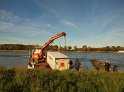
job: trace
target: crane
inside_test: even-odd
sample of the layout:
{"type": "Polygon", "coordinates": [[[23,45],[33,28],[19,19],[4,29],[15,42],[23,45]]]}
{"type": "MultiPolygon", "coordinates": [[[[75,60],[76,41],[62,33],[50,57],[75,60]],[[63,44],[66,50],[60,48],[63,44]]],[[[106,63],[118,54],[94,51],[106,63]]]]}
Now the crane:
{"type": "Polygon", "coordinates": [[[42,45],[39,51],[36,49],[35,50],[32,55],[30,55],[29,63],[33,62],[36,63],[41,63],[39,62],[45,59],[44,55],[45,51],[44,51],[46,47],[56,39],[61,37],[64,36],[65,38],[66,34],[67,33],[63,32],[58,34],[57,34],[49,39],[44,45],[42,45]]]}

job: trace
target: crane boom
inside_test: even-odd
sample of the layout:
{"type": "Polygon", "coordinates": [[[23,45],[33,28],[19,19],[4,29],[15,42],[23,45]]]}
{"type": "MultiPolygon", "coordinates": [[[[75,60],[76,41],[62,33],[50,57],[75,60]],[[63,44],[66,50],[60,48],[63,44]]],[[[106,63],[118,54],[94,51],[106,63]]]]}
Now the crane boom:
{"type": "Polygon", "coordinates": [[[47,41],[49,42],[46,42],[42,47],[41,45],[40,52],[41,53],[37,53],[36,55],[36,53],[32,55],[32,58],[35,59],[40,59],[44,58],[44,51],[45,47],[46,47],[56,39],[59,38],[63,36],[65,37],[66,35],[66,33],[64,32],[61,33],[56,35],[52,37],[47,41]]]}
{"type": "Polygon", "coordinates": [[[39,53],[39,58],[43,58],[44,52],[45,47],[46,47],[56,39],[61,37],[64,36],[65,38],[66,34],[67,33],[63,32],[61,33],[56,35],[50,38],[49,41],[44,44],[41,48],[40,55],[39,53]]]}

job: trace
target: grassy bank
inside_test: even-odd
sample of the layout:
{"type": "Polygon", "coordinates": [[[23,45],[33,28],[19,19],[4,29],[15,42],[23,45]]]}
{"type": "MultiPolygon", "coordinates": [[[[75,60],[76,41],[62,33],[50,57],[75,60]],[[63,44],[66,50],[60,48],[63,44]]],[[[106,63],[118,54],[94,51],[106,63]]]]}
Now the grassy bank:
{"type": "Polygon", "coordinates": [[[79,72],[75,71],[61,71],[63,72],[58,71],[54,71],[36,70],[28,70],[24,68],[14,67],[16,68],[9,68],[1,67],[0,70],[0,92],[124,92],[124,73],[111,73],[105,72],[89,71],[83,70],[79,72]]]}

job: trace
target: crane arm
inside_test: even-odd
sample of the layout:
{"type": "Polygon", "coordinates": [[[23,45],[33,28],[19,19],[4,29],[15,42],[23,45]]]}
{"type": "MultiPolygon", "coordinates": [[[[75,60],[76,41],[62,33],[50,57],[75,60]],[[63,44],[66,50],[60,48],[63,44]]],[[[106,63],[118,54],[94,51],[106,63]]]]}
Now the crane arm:
{"type": "Polygon", "coordinates": [[[39,56],[41,58],[43,58],[44,52],[44,48],[46,47],[56,39],[61,37],[64,36],[65,38],[66,34],[67,33],[63,32],[61,33],[56,35],[50,38],[49,41],[44,44],[41,48],[41,50],[39,56]]]}

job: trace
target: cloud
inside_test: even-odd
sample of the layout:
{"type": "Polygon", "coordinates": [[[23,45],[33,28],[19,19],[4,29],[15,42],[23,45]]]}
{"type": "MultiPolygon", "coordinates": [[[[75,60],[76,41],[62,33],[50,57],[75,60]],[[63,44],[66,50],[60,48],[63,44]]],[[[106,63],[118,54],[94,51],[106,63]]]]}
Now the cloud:
{"type": "MultiPolygon", "coordinates": [[[[120,28],[117,28],[112,30],[108,32],[107,32],[103,35],[104,37],[106,34],[106,38],[104,38],[108,41],[111,41],[112,39],[112,42],[116,41],[114,42],[119,41],[123,41],[124,39],[123,35],[124,33],[124,29],[120,28]]],[[[123,43],[123,45],[124,45],[124,44],[123,43]]]]}
{"type": "Polygon", "coordinates": [[[33,39],[36,41],[32,41],[32,39],[26,39],[21,37],[17,37],[12,35],[8,35],[4,36],[0,36],[0,44],[7,44],[5,43],[10,44],[17,44],[15,43],[19,44],[23,44],[21,43],[26,44],[38,44],[37,40],[33,39]]]}
{"type": "MultiPolygon", "coordinates": [[[[45,11],[46,11],[43,17],[47,19],[47,18],[50,19],[50,18],[55,20],[51,22],[55,22],[54,21],[60,25],[62,24],[63,25],[67,27],[75,30],[78,31],[80,30],[76,24],[71,21],[68,21],[72,19],[71,17],[70,17],[66,19],[70,19],[68,20],[64,19],[67,17],[65,12],[67,12],[65,11],[69,12],[63,8],[60,8],[63,10],[63,14],[62,11],[61,12],[59,8],[64,6],[62,5],[61,7],[61,3],[57,1],[58,2],[54,2],[54,3],[50,1],[51,4],[48,3],[49,1],[48,2],[46,1],[43,2],[39,0],[34,0],[34,4],[35,2],[39,7],[45,11]],[[57,6],[52,5],[55,4],[57,5],[60,4],[58,8],[56,8],[57,6]]],[[[63,4],[65,4],[68,2],[66,0],[66,3],[63,2],[63,4]]],[[[69,1],[68,4],[70,3],[69,1]]]]}
{"type": "Polygon", "coordinates": [[[14,24],[13,23],[3,22],[5,21],[0,21],[0,31],[5,31],[14,27],[14,24]]]}
{"type": "Polygon", "coordinates": [[[74,30],[79,31],[80,31],[79,27],[74,23],[70,21],[62,19],[61,21],[60,19],[61,24],[62,24],[74,30]]]}
{"type": "Polygon", "coordinates": [[[124,39],[123,35],[124,33],[124,29],[120,28],[115,28],[117,29],[113,29],[107,32],[105,32],[96,36],[92,37],[94,36],[88,38],[87,40],[89,40],[89,42],[94,43],[95,43],[95,44],[97,47],[102,46],[109,46],[107,45],[112,46],[116,45],[115,46],[117,45],[124,46],[124,39]]]}
{"type": "MultiPolygon", "coordinates": [[[[43,31],[40,33],[43,33],[43,35],[47,35],[51,34],[51,33],[42,29],[41,22],[40,24],[38,20],[35,21],[35,18],[34,20],[32,19],[33,20],[27,19],[25,19],[21,17],[16,15],[13,13],[9,11],[4,10],[0,10],[0,30],[5,30],[9,31],[7,30],[8,28],[10,32],[10,29],[12,31],[19,32],[20,30],[20,34],[22,32],[23,34],[24,31],[31,32],[31,30],[33,34],[33,30],[35,34],[36,33],[40,31],[43,31]]],[[[50,24],[46,24],[47,27],[50,27],[50,24]]]]}
{"type": "Polygon", "coordinates": [[[4,10],[0,10],[0,21],[3,21],[15,23],[23,20],[22,19],[22,18],[16,15],[9,11],[4,10]]]}
{"type": "Polygon", "coordinates": [[[28,37],[34,37],[39,36],[43,36],[43,35],[47,36],[51,35],[51,33],[43,29],[41,28],[43,27],[38,26],[40,25],[35,26],[31,23],[26,25],[17,26],[15,30],[16,30],[20,31],[20,35],[28,37]],[[28,34],[30,35],[27,35],[28,34]]]}
{"type": "Polygon", "coordinates": [[[17,34],[19,38],[20,37],[24,37],[25,38],[30,37],[34,37],[40,35],[49,35],[50,33],[46,31],[41,28],[37,28],[40,26],[33,26],[35,25],[31,23],[29,24],[25,24],[25,23],[20,25],[16,25],[12,23],[5,22],[1,21],[3,22],[0,22],[0,28],[1,34],[4,33],[7,35],[11,36],[15,36],[13,35],[17,36],[14,34],[17,34]]]}
{"type": "Polygon", "coordinates": [[[73,23],[69,21],[65,20],[61,20],[62,24],[66,25],[67,26],[76,28],[76,25],[73,23]]]}
{"type": "MultiPolygon", "coordinates": [[[[31,20],[18,16],[17,16],[13,13],[9,11],[9,12],[4,10],[0,10],[0,33],[1,31],[0,38],[0,42],[1,44],[3,40],[3,43],[6,39],[6,43],[8,39],[10,40],[8,41],[13,40],[17,42],[25,42],[25,41],[29,42],[33,41],[31,42],[35,42],[40,39],[44,39],[44,37],[50,37],[48,36],[52,35],[52,33],[48,31],[49,30],[43,28],[43,25],[46,25],[46,27],[50,27],[52,25],[48,24],[45,24],[41,23],[37,20],[33,19],[31,20]],[[26,39],[30,39],[30,41],[28,40],[26,39]]],[[[42,41],[41,42],[42,44],[42,41]]]]}

